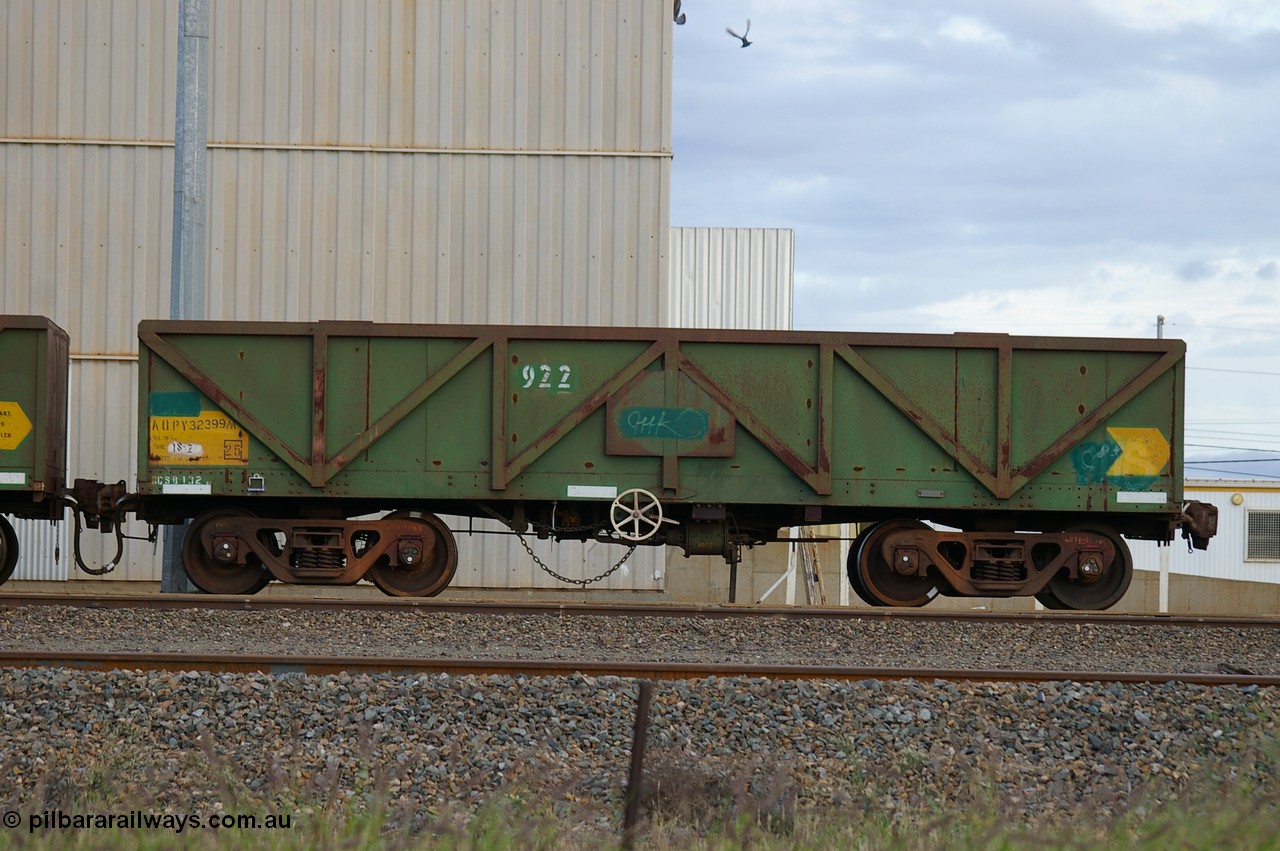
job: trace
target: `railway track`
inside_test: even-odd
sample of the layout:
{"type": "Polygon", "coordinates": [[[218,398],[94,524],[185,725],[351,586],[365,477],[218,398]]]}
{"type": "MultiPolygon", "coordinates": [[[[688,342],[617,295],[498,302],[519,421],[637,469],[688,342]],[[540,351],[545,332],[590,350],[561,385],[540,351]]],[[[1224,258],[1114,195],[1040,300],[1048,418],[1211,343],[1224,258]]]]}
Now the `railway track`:
{"type": "Polygon", "coordinates": [[[1252,741],[1270,741],[1280,683],[1280,620],[1251,618],[674,606],[252,597],[0,594],[0,697],[16,719],[2,737],[33,789],[42,764],[83,765],[102,736],[126,729],[157,762],[140,764],[138,784],[169,775],[175,799],[210,785],[172,762],[195,765],[211,740],[250,789],[271,789],[277,758],[291,776],[331,764],[352,790],[359,774],[390,771],[408,810],[421,812],[500,794],[504,784],[525,778],[547,801],[571,788],[578,800],[619,801],[617,778],[642,714],[635,689],[653,694],[645,729],[654,776],[690,760],[712,772],[749,772],[760,789],[793,776],[809,807],[857,800],[909,800],[924,779],[958,801],[976,770],[991,770],[997,786],[1017,790],[1024,807],[1074,818],[1098,790],[1147,778],[1188,778],[1198,771],[1248,771],[1252,741]],[[918,756],[930,770],[902,769],[918,756]]]}
{"type": "Polygon", "coordinates": [[[654,680],[706,679],[712,677],[739,677],[790,680],[858,681],[863,679],[986,682],[1085,682],[1142,684],[1183,683],[1210,686],[1280,687],[1280,676],[1233,673],[1197,673],[981,669],[748,664],[732,663],[694,663],[583,661],[509,659],[413,658],[398,657],[171,653],[78,652],[0,650],[0,667],[26,668],[45,667],[102,670],[187,671],[321,675],[343,673],[363,673],[535,676],[606,676],[654,680]]]}
{"type": "Polygon", "coordinates": [[[836,681],[887,680],[1013,682],[1192,683],[1204,685],[1280,686],[1280,619],[1058,612],[1021,613],[776,607],[473,601],[376,598],[359,600],[294,596],[217,597],[206,595],[32,594],[0,594],[0,666],[325,674],[362,673],[564,676],[573,674],[659,680],[729,677],[836,681]]]}
{"type": "Polygon", "coordinates": [[[507,614],[690,618],[758,618],[956,622],[1095,624],[1185,627],[1227,627],[1280,629],[1280,616],[1237,617],[1209,615],[1142,614],[1070,611],[1002,612],[880,608],[814,607],[770,607],[750,605],[708,605],[546,602],[538,601],[474,601],[453,599],[374,597],[360,599],[307,596],[220,596],[201,594],[116,594],[0,592],[0,609],[25,606],[60,606],[76,608],[148,608],[162,610],[198,609],[258,611],[293,609],[308,611],[372,611],[473,614],[507,614]]]}

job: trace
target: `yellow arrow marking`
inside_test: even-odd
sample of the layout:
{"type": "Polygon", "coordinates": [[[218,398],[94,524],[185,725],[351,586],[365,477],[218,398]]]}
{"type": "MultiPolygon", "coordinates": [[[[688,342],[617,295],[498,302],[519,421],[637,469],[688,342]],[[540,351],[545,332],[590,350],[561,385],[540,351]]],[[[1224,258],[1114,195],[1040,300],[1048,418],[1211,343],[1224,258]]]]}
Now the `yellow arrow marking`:
{"type": "Polygon", "coordinates": [[[32,429],[32,424],[19,404],[11,401],[0,401],[0,450],[13,450],[18,446],[32,429]]]}
{"type": "Polygon", "coordinates": [[[1124,428],[1119,427],[1106,429],[1120,447],[1121,454],[1108,470],[1108,476],[1158,476],[1169,461],[1171,453],[1169,443],[1158,428],[1124,428]]]}

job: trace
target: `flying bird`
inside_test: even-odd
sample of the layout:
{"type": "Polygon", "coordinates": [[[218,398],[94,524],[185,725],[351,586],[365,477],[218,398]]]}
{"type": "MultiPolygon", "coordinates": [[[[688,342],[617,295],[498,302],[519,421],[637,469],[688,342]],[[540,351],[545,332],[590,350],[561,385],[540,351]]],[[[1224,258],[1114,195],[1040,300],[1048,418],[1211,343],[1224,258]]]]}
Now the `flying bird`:
{"type": "Polygon", "coordinates": [[[674,0],[673,21],[678,25],[683,25],[686,21],[686,15],[681,10],[682,0],[674,0]]]}
{"type": "Polygon", "coordinates": [[[750,28],[750,21],[748,18],[746,28],[743,35],[736,34],[731,28],[726,28],[726,32],[732,36],[741,40],[741,47],[744,48],[753,43],[747,39],[750,28]]]}

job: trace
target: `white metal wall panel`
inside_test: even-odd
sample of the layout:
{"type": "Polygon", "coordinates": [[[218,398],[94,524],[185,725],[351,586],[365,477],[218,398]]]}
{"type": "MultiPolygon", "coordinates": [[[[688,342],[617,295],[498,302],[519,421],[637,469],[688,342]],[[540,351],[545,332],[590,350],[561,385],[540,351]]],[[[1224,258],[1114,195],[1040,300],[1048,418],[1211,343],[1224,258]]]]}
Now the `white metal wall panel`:
{"type": "Polygon", "coordinates": [[[667,323],[675,327],[790,330],[792,321],[794,234],[791,229],[682,227],[671,229],[671,288],[667,323]]]}
{"type": "Polygon", "coordinates": [[[0,247],[4,248],[0,261],[0,312],[46,314],[70,333],[72,353],[90,355],[136,353],[136,323],[139,318],[167,316],[172,218],[172,149],[132,145],[78,145],[0,144],[0,247]]]}
{"type": "Polygon", "coordinates": [[[650,189],[670,179],[667,159],[408,154],[234,149],[210,152],[208,316],[221,319],[362,319],[380,321],[620,325],[661,325],[665,263],[666,203],[650,189]],[[647,208],[636,201],[653,197],[647,208]]]}
{"type": "Polygon", "coordinates": [[[165,0],[0,0],[0,72],[5,75],[0,91],[0,139],[33,139],[45,143],[85,144],[139,142],[172,143],[175,124],[178,2],[165,0]]]}
{"type": "Polygon", "coordinates": [[[662,323],[667,262],[670,125],[671,24],[665,7],[647,0],[517,0],[347,3],[306,1],[216,0],[211,4],[209,317],[218,318],[316,319],[337,317],[442,322],[647,325],[662,323]]]}
{"type": "Polygon", "coordinates": [[[608,153],[650,156],[671,152],[671,26],[668,6],[652,0],[445,0],[350,2],[343,0],[213,0],[210,5],[210,141],[215,145],[250,144],[418,149],[447,151],[608,153]]]}
{"type": "MultiPolygon", "coordinates": [[[[46,314],[71,333],[69,468],[72,477],[133,481],[135,451],[136,319],[167,313],[170,229],[172,221],[172,138],[176,52],[176,4],[165,2],[37,2],[0,4],[5,75],[0,132],[0,312],[46,314]]],[[[74,567],[71,522],[19,521],[20,557],[14,576],[19,579],[89,578],[74,567]]],[[[140,579],[159,576],[151,545],[128,542],[114,577],[140,579]]],[[[115,539],[89,529],[82,538],[84,561],[96,567],[115,556],[115,539]]],[[[144,526],[132,523],[127,533],[143,535],[144,526]]]]}
{"type": "Polygon", "coordinates": [[[136,351],[136,319],[167,312],[170,231],[172,226],[172,144],[175,115],[177,4],[164,0],[0,0],[0,43],[3,47],[0,126],[0,311],[46,314],[70,332],[72,353],[96,355],[136,351]]]}
{"type": "Polygon", "coordinates": [[[1263,481],[1190,480],[1184,484],[1185,499],[1211,503],[1219,509],[1218,534],[1210,540],[1208,549],[1188,552],[1184,542],[1177,540],[1167,548],[1158,548],[1152,541],[1128,541],[1137,569],[1159,571],[1164,559],[1169,573],[1208,578],[1276,584],[1280,584],[1280,561],[1246,561],[1246,515],[1249,510],[1280,510],[1280,487],[1263,481]],[[1238,495],[1240,501],[1237,505],[1232,498],[1238,495]]]}
{"type": "Polygon", "coordinates": [[[70,551],[67,547],[69,523],[9,518],[19,540],[19,554],[12,578],[18,580],[60,581],[75,577],[69,575],[75,572],[70,566],[70,551]]]}

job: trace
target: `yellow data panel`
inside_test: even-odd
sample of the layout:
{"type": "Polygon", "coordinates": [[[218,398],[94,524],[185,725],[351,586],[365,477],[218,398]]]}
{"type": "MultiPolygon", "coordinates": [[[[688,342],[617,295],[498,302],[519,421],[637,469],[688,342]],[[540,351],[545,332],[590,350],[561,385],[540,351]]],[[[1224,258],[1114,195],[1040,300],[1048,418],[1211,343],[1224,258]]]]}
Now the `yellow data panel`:
{"type": "Polygon", "coordinates": [[[201,465],[212,466],[243,465],[248,463],[248,442],[246,433],[235,422],[220,411],[202,411],[198,416],[151,416],[149,423],[149,456],[151,463],[162,465],[201,465]]]}

